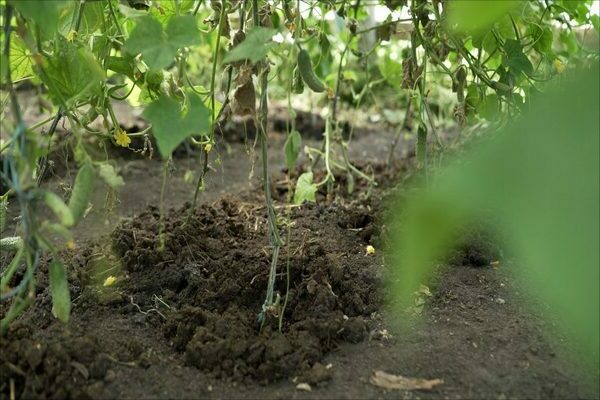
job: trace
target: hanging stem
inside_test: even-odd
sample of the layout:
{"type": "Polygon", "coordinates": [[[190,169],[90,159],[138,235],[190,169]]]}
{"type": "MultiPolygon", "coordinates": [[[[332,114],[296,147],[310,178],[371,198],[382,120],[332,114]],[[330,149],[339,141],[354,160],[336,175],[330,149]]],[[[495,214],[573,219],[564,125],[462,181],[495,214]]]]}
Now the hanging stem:
{"type": "MultiPolygon", "coordinates": [[[[217,36],[211,74],[211,85],[210,89],[211,99],[211,110],[210,143],[211,147],[214,142],[215,125],[219,117],[216,112],[215,90],[216,82],[216,76],[218,57],[220,48],[221,34],[221,28],[226,17],[226,2],[222,1],[218,25],[216,29],[217,36]]],[[[208,151],[206,146],[203,146],[201,150],[203,155],[203,161],[202,166],[196,185],[191,209],[188,218],[193,212],[196,206],[199,193],[204,186],[204,179],[208,169],[208,151]]],[[[229,72],[228,78],[227,93],[229,89],[231,81],[231,69],[229,72]]],[[[223,104],[219,114],[220,115],[226,104],[223,104]]],[[[228,98],[228,92],[225,97],[228,98]]]]}

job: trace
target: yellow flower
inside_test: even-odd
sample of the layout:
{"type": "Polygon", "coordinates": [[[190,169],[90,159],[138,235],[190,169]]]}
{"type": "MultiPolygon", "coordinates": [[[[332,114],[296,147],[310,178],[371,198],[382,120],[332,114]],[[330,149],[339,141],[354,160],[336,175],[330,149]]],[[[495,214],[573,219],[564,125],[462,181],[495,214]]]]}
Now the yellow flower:
{"type": "Polygon", "coordinates": [[[553,64],[555,69],[557,73],[562,74],[566,69],[566,65],[559,59],[555,59],[553,64]]]}
{"type": "Polygon", "coordinates": [[[205,149],[206,153],[210,153],[210,152],[212,149],[213,145],[211,143],[207,143],[204,147],[204,151],[205,149]]]}
{"type": "Polygon", "coordinates": [[[75,250],[77,246],[76,247],[76,242],[72,239],[66,243],[66,245],[67,249],[71,250],[75,250]]]}
{"type": "Polygon", "coordinates": [[[375,249],[372,245],[368,245],[367,247],[366,245],[366,255],[374,255],[375,253],[375,249]]]}
{"type": "Polygon", "coordinates": [[[69,42],[72,42],[76,39],[77,35],[77,31],[73,30],[72,30],[68,32],[66,37],[69,42]]]}
{"type": "Polygon", "coordinates": [[[105,280],[103,284],[104,288],[105,287],[113,285],[116,281],[117,280],[116,277],[112,276],[108,276],[105,280]]]}
{"type": "Polygon", "coordinates": [[[113,136],[117,144],[118,145],[124,147],[128,147],[131,142],[131,138],[126,134],[126,132],[121,129],[117,129],[114,134],[113,136]]]}

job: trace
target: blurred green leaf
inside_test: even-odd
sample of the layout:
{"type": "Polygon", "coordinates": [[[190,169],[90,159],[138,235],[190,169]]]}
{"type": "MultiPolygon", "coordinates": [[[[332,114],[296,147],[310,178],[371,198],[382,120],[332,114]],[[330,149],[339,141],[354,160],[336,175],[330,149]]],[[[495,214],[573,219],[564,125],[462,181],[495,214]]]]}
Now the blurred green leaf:
{"type": "Polygon", "coordinates": [[[522,4],[522,1],[514,0],[471,0],[467,1],[453,1],[446,3],[448,16],[447,20],[450,28],[458,32],[469,33],[478,33],[487,29],[501,17],[522,4]]]}
{"type": "Polygon", "coordinates": [[[385,79],[391,86],[399,88],[403,76],[401,63],[391,59],[389,56],[379,59],[378,67],[382,75],[385,79]]]}
{"type": "Polygon", "coordinates": [[[539,52],[544,54],[551,51],[552,47],[553,37],[552,30],[547,27],[541,27],[537,25],[529,25],[529,32],[532,37],[534,41],[533,47],[539,52]]]}
{"type": "Polygon", "coordinates": [[[313,182],[313,172],[305,172],[299,176],[296,186],[294,197],[294,204],[301,204],[305,201],[314,202],[316,201],[315,194],[317,190],[317,186],[313,182]]]}
{"type": "Polygon", "coordinates": [[[597,368],[599,349],[599,212],[600,175],[598,110],[600,106],[600,71],[597,64],[590,69],[576,71],[560,85],[549,88],[546,97],[538,97],[525,117],[474,147],[468,155],[444,170],[435,180],[436,184],[409,201],[394,238],[399,250],[393,253],[394,273],[392,277],[400,298],[407,299],[436,262],[452,246],[458,227],[475,219],[494,220],[516,265],[515,272],[528,285],[531,295],[539,298],[558,316],[564,333],[568,334],[597,368]]]}
{"type": "Polygon", "coordinates": [[[68,2],[64,0],[52,0],[48,1],[30,0],[10,0],[9,3],[19,11],[24,17],[32,20],[37,23],[45,37],[49,37],[56,32],[60,13],[65,6],[67,6],[68,2]]]}
{"type": "Polygon", "coordinates": [[[99,176],[107,185],[113,189],[118,189],[124,185],[124,181],[122,177],[118,174],[114,166],[107,162],[103,162],[98,165],[98,172],[99,176]]]}
{"type": "Polygon", "coordinates": [[[60,260],[56,259],[48,265],[49,273],[50,289],[52,296],[52,312],[54,316],[64,323],[67,323],[69,319],[71,307],[70,293],[69,292],[67,276],[64,266],[60,260]]]}
{"type": "Polygon", "coordinates": [[[254,27],[247,35],[244,41],[243,41],[227,53],[223,59],[223,63],[229,63],[242,60],[248,60],[253,64],[265,58],[271,45],[275,43],[271,40],[277,31],[273,29],[261,27],[254,27]]]}
{"type": "Polygon", "coordinates": [[[503,63],[506,67],[510,68],[515,75],[519,75],[521,72],[527,75],[531,75],[533,72],[533,65],[527,57],[523,52],[523,47],[519,41],[514,39],[507,39],[504,44],[505,55],[503,58],[503,63]]]}
{"type": "Polygon", "coordinates": [[[195,17],[191,15],[185,16],[177,16],[170,19],[167,25],[166,32],[169,45],[176,50],[179,48],[196,45],[200,43],[200,35],[196,23],[195,17]]]}
{"type": "Polygon", "coordinates": [[[210,113],[209,109],[205,107],[200,97],[193,93],[188,95],[189,103],[187,110],[183,114],[180,104],[175,100],[171,98],[163,96],[146,107],[144,111],[143,115],[152,125],[152,131],[156,139],[158,148],[160,153],[163,158],[167,158],[184,139],[195,134],[206,134],[209,128],[210,122],[210,113]]]}

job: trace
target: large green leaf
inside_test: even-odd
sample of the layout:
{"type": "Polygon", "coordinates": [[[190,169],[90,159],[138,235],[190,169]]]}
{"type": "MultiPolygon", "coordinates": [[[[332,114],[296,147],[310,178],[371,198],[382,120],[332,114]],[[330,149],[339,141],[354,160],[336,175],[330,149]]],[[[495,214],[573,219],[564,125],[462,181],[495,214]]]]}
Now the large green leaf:
{"type": "Polygon", "coordinates": [[[226,54],[223,60],[224,63],[229,63],[242,60],[248,60],[253,64],[265,58],[268,53],[270,47],[273,43],[272,38],[277,31],[275,29],[260,27],[256,27],[251,30],[243,41],[226,54]]]}
{"type": "Polygon", "coordinates": [[[67,6],[68,2],[64,0],[48,0],[44,1],[36,0],[10,0],[9,3],[19,11],[23,16],[36,22],[44,36],[49,37],[56,32],[60,13],[65,6],[67,6]]]}
{"type": "MultiPolygon", "coordinates": [[[[100,1],[87,1],[84,7],[78,32],[81,34],[91,34],[101,27],[103,20],[104,9],[106,6],[106,2],[100,1]]],[[[71,30],[75,28],[76,18],[80,9],[80,5],[78,1],[71,1],[66,9],[62,12],[60,16],[58,29],[63,36],[66,36],[71,30]]]]}
{"type": "Polygon", "coordinates": [[[48,265],[49,273],[50,288],[52,297],[52,314],[61,321],[67,323],[69,319],[71,307],[71,302],[66,271],[64,266],[60,260],[56,259],[48,265]]]}
{"type": "Polygon", "coordinates": [[[176,52],[168,43],[166,35],[160,23],[154,18],[150,16],[146,16],[138,19],[134,29],[125,43],[124,48],[125,51],[132,54],[142,54],[143,59],[151,69],[161,69],[167,66],[172,62],[176,52]]]}
{"type": "Polygon", "coordinates": [[[50,91],[50,95],[57,104],[65,103],[68,107],[78,100],[86,97],[100,88],[101,84],[105,78],[104,72],[90,51],[85,48],[80,48],[75,44],[62,40],[60,44],[60,49],[54,56],[49,59],[46,68],[46,83],[50,91]]]}
{"type": "Polygon", "coordinates": [[[470,220],[491,217],[505,242],[505,247],[514,260],[515,272],[525,283],[531,295],[539,298],[556,314],[563,329],[595,365],[593,370],[598,369],[599,337],[599,217],[600,168],[599,149],[600,70],[597,64],[588,69],[576,71],[559,85],[547,88],[546,97],[538,97],[524,118],[471,149],[468,155],[447,168],[433,180],[436,184],[412,199],[403,208],[404,216],[396,225],[395,242],[397,246],[392,255],[394,270],[393,278],[398,294],[407,299],[425,275],[452,244],[459,226],[470,220]]]}
{"type": "Polygon", "coordinates": [[[199,32],[197,28],[194,16],[178,16],[170,19],[165,32],[159,21],[150,15],[147,15],[138,19],[135,27],[125,44],[125,51],[132,54],[142,54],[143,59],[150,68],[157,70],[167,67],[173,60],[178,49],[182,47],[198,44],[200,40],[199,32]]]}
{"type": "Polygon", "coordinates": [[[166,31],[169,45],[175,49],[200,44],[200,38],[196,23],[195,17],[191,15],[186,16],[177,16],[170,19],[167,26],[166,31]]]}
{"type": "Polygon", "coordinates": [[[189,105],[184,115],[178,102],[171,98],[163,96],[146,107],[143,115],[152,125],[152,130],[155,137],[160,154],[163,158],[167,158],[178,145],[186,138],[192,135],[202,134],[206,134],[210,125],[210,111],[204,105],[200,97],[193,93],[188,95],[189,101],[189,105]]]}

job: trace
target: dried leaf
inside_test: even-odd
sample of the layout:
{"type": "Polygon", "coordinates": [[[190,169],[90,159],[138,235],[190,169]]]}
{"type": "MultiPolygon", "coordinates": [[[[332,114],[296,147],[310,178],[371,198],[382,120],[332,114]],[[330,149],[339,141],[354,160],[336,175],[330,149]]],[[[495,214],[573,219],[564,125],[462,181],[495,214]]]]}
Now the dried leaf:
{"type": "Polygon", "coordinates": [[[432,380],[417,378],[410,378],[398,375],[389,374],[381,370],[373,371],[373,374],[370,379],[370,383],[376,386],[391,390],[430,390],[438,385],[443,384],[443,380],[439,379],[432,379],[432,380]]]}
{"type": "Polygon", "coordinates": [[[233,98],[231,102],[231,109],[234,114],[239,116],[254,115],[255,111],[255,107],[256,97],[254,87],[252,81],[248,81],[246,84],[240,85],[236,89],[234,93],[233,98]]]}

